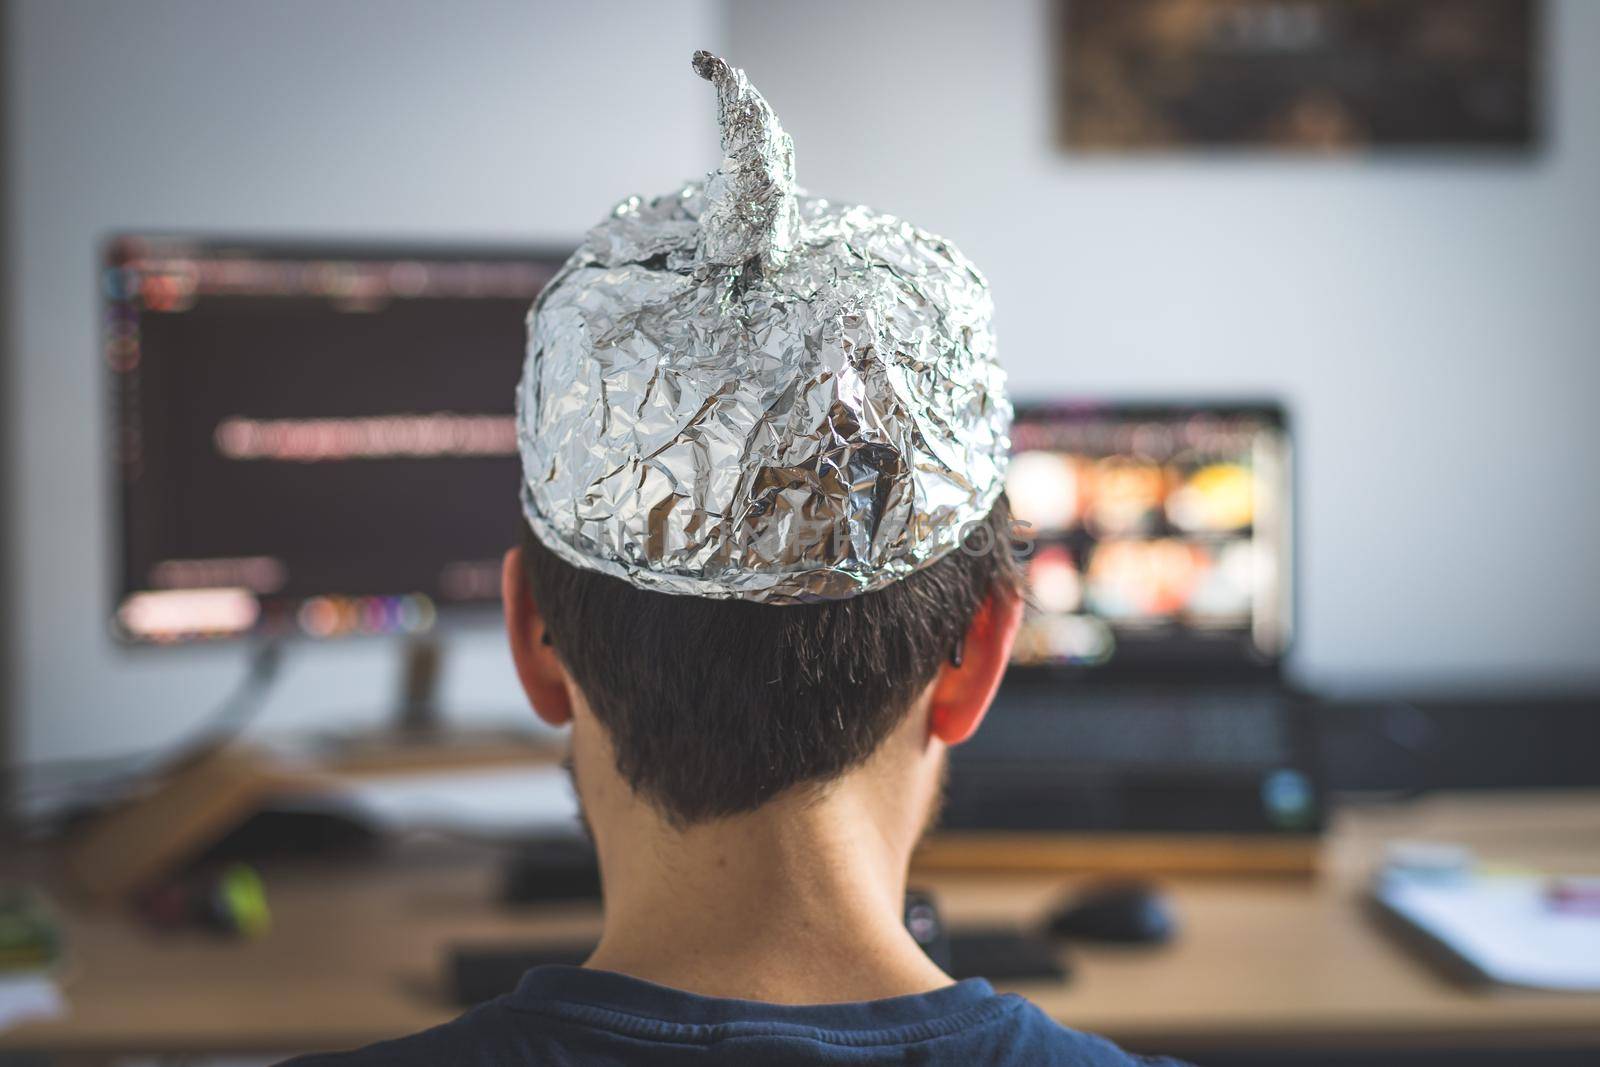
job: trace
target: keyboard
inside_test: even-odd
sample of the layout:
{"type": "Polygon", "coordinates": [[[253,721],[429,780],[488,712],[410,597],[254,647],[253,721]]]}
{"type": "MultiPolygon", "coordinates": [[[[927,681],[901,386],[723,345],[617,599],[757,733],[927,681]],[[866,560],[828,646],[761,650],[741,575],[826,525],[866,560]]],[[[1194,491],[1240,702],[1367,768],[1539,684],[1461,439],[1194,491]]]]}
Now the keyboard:
{"type": "Polygon", "coordinates": [[[1055,686],[1007,686],[973,739],[953,750],[943,827],[952,830],[1001,830],[1050,832],[1259,833],[1296,832],[1320,826],[1319,802],[1307,751],[1297,740],[1291,699],[1274,685],[1160,685],[1069,683],[1055,686]]]}
{"type": "Polygon", "coordinates": [[[1138,767],[1205,768],[1256,768],[1282,763],[1291,756],[1281,692],[1267,687],[1065,686],[1004,692],[962,756],[1009,762],[1138,767]]]}

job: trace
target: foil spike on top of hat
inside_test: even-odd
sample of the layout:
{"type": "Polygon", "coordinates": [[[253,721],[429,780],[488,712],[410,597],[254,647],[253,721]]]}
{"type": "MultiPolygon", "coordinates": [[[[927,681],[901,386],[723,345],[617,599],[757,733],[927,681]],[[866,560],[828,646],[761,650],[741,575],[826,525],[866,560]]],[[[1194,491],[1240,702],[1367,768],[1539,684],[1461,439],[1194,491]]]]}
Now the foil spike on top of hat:
{"type": "Polygon", "coordinates": [[[735,267],[759,259],[763,265],[781,263],[795,242],[798,224],[793,142],[762,95],[751,85],[744,72],[708,52],[698,50],[691,59],[694,71],[717,88],[723,164],[705,182],[705,206],[700,218],[699,256],[702,262],[735,267]]]}

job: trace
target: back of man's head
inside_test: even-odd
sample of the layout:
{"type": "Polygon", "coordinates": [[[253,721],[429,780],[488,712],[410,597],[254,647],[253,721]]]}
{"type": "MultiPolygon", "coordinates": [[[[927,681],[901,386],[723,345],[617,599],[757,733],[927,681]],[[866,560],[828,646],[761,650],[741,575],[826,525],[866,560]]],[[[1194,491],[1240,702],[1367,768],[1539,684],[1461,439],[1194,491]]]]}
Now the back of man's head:
{"type": "Polygon", "coordinates": [[[611,742],[618,771],[637,793],[679,826],[749,811],[792,789],[822,786],[864,762],[899,724],[942,665],[961,656],[963,641],[976,613],[989,599],[1016,597],[1018,581],[1008,506],[1002,496],[986,518],[966,530],[959,549],[908,577],[850,599],[783,605],[666,594],[637,588],[622,580],[564,563],[524,528],[522,564],[551,643],[611,742]]]}
{"type": "MultiPolygon", "coordinates": [[[[649,200],[628,198],[600,223],[541,293],[529,317],[528,352],[517,400],[524,540],[520,575],[506,576],[513,632],[553,646],[561,668],[539,655],[518,666],[531,695],[563,721],[574,688],[604,731],[618,771],[637,794],[679,826],[753,810],[788,791],[829,782],[869,759],[929,688],[997,599],[1014,618],[1017,582],[1003,488],[1012,412],[995,352],[990,291],[981,273],[949,242],[888,214],[803,194],[796,184],[793,143],[744,73],[703,52],[692,67],[716,87],[724,161],[706,180],[649,200]]],[[[977,724],[1003,668],[1009,638],[970,641],[980,666],[949,685],[933,735],[949,744],[977,724]]]]}

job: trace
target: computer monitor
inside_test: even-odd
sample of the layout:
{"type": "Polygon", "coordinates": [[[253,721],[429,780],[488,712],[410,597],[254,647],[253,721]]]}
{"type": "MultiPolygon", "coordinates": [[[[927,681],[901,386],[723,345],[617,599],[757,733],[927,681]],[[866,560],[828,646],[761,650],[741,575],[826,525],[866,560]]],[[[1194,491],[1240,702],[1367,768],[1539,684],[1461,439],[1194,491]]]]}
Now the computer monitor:
{"type": "Polygon", "coordinates": [[[441,248],[124,237],[110,241],[104,266],[105,347],[112,387],[116,536],[113,632],[124,641],[165,643],[262,633],[327,638],[351,634],[424,632],[443,611],[498,601],[498,560],[517,535],[518,470],[513,407],[529,305],[565,259],[555,251],[511,247],[441,248]]]}
{"type": "Polygon", "coordinates": [[[1288,646],[1293,627],[1292,453],[1286,413],[1276,404],[1057,404],[1019,405],[1007,489],[1025,551],[1028,605],[1013,656],[1014,675],[1069,671],[1150,675],[1165,670],[1276,671],[1288,646]]]}

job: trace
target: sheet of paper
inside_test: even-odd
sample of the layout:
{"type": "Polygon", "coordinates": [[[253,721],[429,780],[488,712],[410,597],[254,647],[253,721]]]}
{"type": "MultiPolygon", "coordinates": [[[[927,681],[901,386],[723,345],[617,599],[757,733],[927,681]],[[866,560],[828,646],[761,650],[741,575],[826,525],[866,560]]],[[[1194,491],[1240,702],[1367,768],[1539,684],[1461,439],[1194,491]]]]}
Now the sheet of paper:
{"type": "Polygon", "coordinates": [[[0,1031],[31,1020],[58,1018],[66,1014],[66,1003],[56,982],[46,974],[34,972],[18,974],[0,974],[0,1031]]]}
{"type": "Polygon", "coordinates": [[[1443,884],[1402,877],[1384,879],[1376,889],[1377,898],[1392,911],[1445,945],[1492,980],[1507,984],[1554,990],[1583,991],[1600,990],[1600,917],[1552,909],[1545,899],[1545,879],[1526,876],[1484,876],[1443,884]]]}

